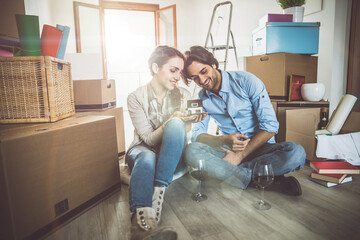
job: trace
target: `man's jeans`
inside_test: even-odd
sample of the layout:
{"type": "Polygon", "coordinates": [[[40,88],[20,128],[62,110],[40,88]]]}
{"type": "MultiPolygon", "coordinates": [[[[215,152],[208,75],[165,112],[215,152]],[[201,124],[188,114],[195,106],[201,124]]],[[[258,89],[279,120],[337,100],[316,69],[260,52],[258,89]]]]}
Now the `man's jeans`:
{"type": "MultiPolygon", "coordinates": [[[[277,176],[285,174],[295,170],[301,169],[305,163],[306,153],[302,146],[293,142],[284,142],[271,144],[267,143],[256,151],[245,158],[239,166],[230,164],[230,163],[222,159],[226,155],[224,151],[218,147],[214,148],[199,142],[194,142],[187,146],[185,153],[185,161],[188,166],[196,166],[196,162],[198,159],[202,159],[206,160],[206,165],[209,176],[219,179],[239,188],[246,189],[251,180],[251,176],[252,170],[256,162],[261,161],[271,162],[274,171],[274,175],[277,176]]],[[[229,146],[222,146],[225,147],[229,149],[229,146]]]]}
{"type": "Polygon", "coordinates": [[[138,145],[132,148],[127,154],[126,159],[129,166],[132,170],[129,188],[129,196],[130,210],[133,214],[138,207],[152,207],[152,198],[154,186],[168,186],[173,179],[173,175],[179,163],[186,144],[186,134],[185,125],[182,120],[176,118],[167,122],[163,135],[160,149],[158,153],[150,147],[143,144],[138,145]]]}

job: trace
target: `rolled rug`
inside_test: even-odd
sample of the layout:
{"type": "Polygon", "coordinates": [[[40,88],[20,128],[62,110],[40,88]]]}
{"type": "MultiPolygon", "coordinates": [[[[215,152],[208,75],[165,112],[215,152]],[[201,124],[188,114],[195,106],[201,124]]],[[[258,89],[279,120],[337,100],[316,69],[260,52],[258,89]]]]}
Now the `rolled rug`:
{"type": "Polygon", "coordinates": [[[357,97],[354,96],[349,94],[345,94],[340,100],[330,119],[328,125],[327,123],[326,129],[334,135],[338,134],[343,126],[345,122],[352,110],[354,106],[357,102],[357,97]]]}
{"type": "Polygon", "coordinates": [[[58,52],[61,40],[63,33],[61,30],[55,27],[48,25],[44,24],[41,36],[41,51],[43,56],[47,56],[56,57],[58,52]]]}
{"type": "Polygon", "coordinates": [[[15,14],[16,21],[20,40],[21,48],[21,54],[24,56],[41,56],[40,30],[39,29],[39,20],[38,16],[30,15],[15,14]]]}
{"type": "Polygon", "coordinates": [[[64,26],[57,24],[56,27],[61,30],[63,31],[63,33],[61,41],[57,55],[57,58],[63,60],[65,55],[67,45],[70,29],[70,27],[66,26],[64,26]]]}

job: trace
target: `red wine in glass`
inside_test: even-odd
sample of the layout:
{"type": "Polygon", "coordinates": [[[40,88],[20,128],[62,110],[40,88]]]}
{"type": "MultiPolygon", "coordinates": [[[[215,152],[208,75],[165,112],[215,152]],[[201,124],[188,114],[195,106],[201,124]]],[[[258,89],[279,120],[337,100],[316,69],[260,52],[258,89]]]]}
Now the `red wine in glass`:
{"type": "Polygon", "coordinates": [[[192,177],[199,181],[203,181],[206,180],[207,176],[206,172],[205,172],[201,170],[193,170],[195,171],[191,171],[190,174],[192,177]]]}
{"type": "Polygon", "coordinates": [[[261,188],[264,188],[268,186],[273,182],[274,178],[273,176],[260,176],[258,175],[254,177],[254,183],[261,188]]]}
{"type": "Polygon", "coordinates": [[[264,196],[264,188],[268,186],[273,182],[274,178],[274,174],[271,163],[263,162],[257,162],[253,168],[252,177],[254,183],[261,188],[261,199],[253,204],[254,207],[259,210],[267,210],[271,208],[271,205],[263,200],[264,196]]]}
{"type": "Polygon", "coordinates": [[[200,159],[196,162],[195,166],[191,167],[190,171],[190,175],[197,180],[198,180],[198,192],[193,194],[192,197],[193,200],[199,202],[206,200],[207,200],[207,196],[205,194],[201,193],[201,182],[205,180],[207,178],[207,174],[205,160],[201,159],[200,159]]]}

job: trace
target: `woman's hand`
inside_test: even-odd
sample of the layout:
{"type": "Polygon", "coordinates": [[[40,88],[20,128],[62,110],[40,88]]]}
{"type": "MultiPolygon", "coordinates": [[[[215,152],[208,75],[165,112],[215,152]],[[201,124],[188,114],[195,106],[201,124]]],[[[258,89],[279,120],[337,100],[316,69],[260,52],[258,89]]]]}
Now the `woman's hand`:
{"type": "Polygon", "coordinates": [[[173,118],[178,118],[182,120],[185,124],[186,130],[188,133],[191,129],[191,123],[199,122],[200,121],[204,120],[208,113],[207,112],[205,113],[195,115],[191,115],[189,116],[185,113],[178,111],[177,111],[173,113],[173,114],[169,119],[169,120],[173,118]]]}
{"type": "Polygon", "coordinates": [[[199,114],[186,116],[181,119],[185,122],[190,122],[192,123],[199,122],[205,119],[208,114],[209,113],[205,112],[201,114],[199,114]]]}
{"type": "Polygon", "coordinates": [[[202,121],[207,117],[208,113],[207,112],[203,112],[203,113],[195,115],[196,117],[194,121],[192,122],[198,122],[202,121]]]}
{"type": "Polygon", "coordinates": [[[180,111],[176,111],[170,116],[169,120],[174,118],[178,118],[184,121],[183,118],[187,116],[186,113],[180,111]]]}

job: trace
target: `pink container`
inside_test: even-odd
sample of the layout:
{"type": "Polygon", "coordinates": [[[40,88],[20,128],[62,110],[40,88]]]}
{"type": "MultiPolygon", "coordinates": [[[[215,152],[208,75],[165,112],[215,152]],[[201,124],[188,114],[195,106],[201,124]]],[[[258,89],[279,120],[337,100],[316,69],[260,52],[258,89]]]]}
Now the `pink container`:
{"type": "Polygon", "coordinates": [[[291,14],[267,14],[267,19],[268,21],[266,22],[293,22],[293,15],[291,14]]]}
{"type": "Polygon", "coordinates": [[[13,53],[2,49],[0,49],[0,57],[12,57],[13,55],[13,53]]]}
{"type": "Polygon", "coordinates": [[[265,26],[267,22],[293,22],[293,15],[291,14],[272,14],[270,13],[262,17],[259,21],[259,26],[265,26]]]}

